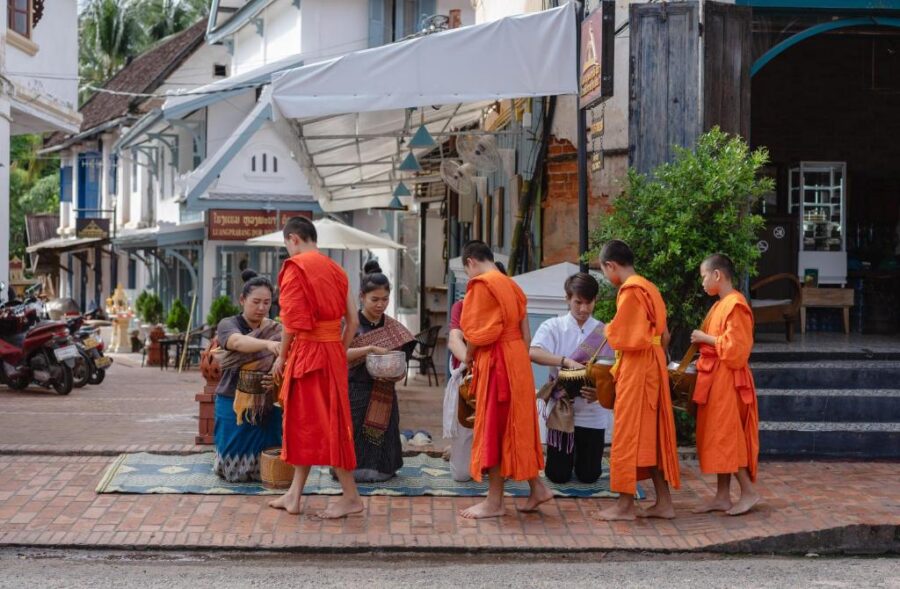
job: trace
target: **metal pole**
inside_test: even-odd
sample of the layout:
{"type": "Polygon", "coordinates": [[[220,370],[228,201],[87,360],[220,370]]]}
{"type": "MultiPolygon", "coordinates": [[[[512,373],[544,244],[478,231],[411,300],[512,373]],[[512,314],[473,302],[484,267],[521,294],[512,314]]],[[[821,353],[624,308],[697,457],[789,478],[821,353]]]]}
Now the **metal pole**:
{"type": "MultiPolygon", "coordinates": [[[[588,193],[586,111],[581,106],[579,89],[577,116],[577,151],[578,199],[579,263],[582,272],[588,272],[588,266],[582,257],[588,251],[588,193]]],[[[576,34],[577,57],[576,68],[580,77],[581,47],[581,24],[584,18],[586,0],[582,0],[579,4],[576,34]]]]}

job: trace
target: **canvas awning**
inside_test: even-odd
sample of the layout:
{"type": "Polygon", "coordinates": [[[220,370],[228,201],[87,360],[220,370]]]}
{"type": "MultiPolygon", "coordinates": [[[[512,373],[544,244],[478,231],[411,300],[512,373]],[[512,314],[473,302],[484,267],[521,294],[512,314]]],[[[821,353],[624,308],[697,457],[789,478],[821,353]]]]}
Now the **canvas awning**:
{"type": "MultiPolygon", "coordinates": [[[[317,244],[320,249],[351,250],[380,249],[405,249],[405,246],[386,238],[375,235],[329,219],[320,219],[313,222],[317,232],[317,244]]],[[[256,246],[284,247],[284,237],[282,231],[277,231],[247,240],[247,245],[256,246]]]]}
{"type": "Polygon", "coordinates": [[[338,58],[285,71],[273,76],[272,100],[276,108],[272,116],[292,119],[290,126],[277,125],[284,135],[291,135],[297,158],[323,211],[335,211],[388,206],[397,182],[439,181],[438,177],[410,179],[410,174],[398,173],[397,167],[408,152],[400,141],[411,136],[422,121],[439,141],[450,132],[481,120],[485,108],[497,100],[577,93],[576,24],[574,4],[567,3],[559,8],[501,19],[489,23],[449,30],[345,55],[338,58]]]}
{"type": "Polygon", "coordinates": [[[109,240],[104,238],[74,238],[58,237],[45,240],[26,247],[26,253],[38,253],[51,250],[60,253],[80,250],[109,243],[109,240]]]}

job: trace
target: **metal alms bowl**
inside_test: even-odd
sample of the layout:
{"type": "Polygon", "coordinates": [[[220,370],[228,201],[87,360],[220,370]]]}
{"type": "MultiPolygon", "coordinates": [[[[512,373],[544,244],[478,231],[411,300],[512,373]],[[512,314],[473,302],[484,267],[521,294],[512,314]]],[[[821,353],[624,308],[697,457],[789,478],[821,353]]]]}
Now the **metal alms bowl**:
{"type": "Polygon", "coordinates": [[[405,377],[407,370],[406,352],[398,351],[393,351],[383,355],[373,354],[366,355],[366,367],[368,372],[373,379],[395,382],[401,380],[405,377]]]}

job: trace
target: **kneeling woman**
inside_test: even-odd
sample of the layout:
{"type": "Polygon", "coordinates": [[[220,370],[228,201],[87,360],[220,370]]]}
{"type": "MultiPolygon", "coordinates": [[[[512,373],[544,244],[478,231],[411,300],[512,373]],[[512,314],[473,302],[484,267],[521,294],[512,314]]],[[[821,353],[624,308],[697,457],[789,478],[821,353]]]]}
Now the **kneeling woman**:
{"type": "Polygon", "coordinates": [[[214,433],[216,450],[214,469],[217,475],[229,482],[260,480],[260,454],[265,448],[282,446],[282,413],[274,404],[270,373],[272,366],[280,351],[281,324],[267,317],[272,304],[273,286],[267,278],[258,276],[250,269],[242,273],[244,284],[240,298],[241,314],[221,320],[217,328],[217,341],[223,353],[219,356],[223,374],[216,390],[216,404],[214,433]],[[258,386],[261,379],[264,386],[258,386]]]}
{"type": "Polygon", "coordinates": [[[366,269],[371,271],[363,277],[361,283],[361,305],[358,331],[348,350],[350,407],[352,416],[357,464],[354,476],[357,482],[383,482],[393,477],[403,464],[399,425],[399,412],[394,383],[374,380],[369,374],[365,365],[365,357],[369,354],[383,354],[393,350],[401,350],[407,353],[407,361],[416,344],[412,334],[401,324],[385,314],[390,296],[390,284],[378,265],[370,262],[366,269]]]}

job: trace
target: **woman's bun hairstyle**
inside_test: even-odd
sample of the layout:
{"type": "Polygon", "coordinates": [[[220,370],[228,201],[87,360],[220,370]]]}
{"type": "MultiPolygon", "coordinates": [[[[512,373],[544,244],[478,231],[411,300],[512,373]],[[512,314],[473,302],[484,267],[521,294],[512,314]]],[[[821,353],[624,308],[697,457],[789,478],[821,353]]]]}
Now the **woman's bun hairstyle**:
{"type": "Polygon", "coordinates": [[[241,272],[241,278],[244,283],[258,276],[257,272],[249,268],[246,269],[241,272]]]}

